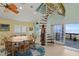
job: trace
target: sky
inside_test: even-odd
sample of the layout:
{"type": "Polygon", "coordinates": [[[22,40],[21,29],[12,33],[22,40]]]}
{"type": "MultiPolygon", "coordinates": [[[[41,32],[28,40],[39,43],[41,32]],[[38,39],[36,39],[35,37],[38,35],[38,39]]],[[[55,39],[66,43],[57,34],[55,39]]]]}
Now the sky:
{"type": "Polygon", "coordinates": [[[79,33],[79,24],[67,24],[65,26],[67,34],[68,33],[79,33]]]}

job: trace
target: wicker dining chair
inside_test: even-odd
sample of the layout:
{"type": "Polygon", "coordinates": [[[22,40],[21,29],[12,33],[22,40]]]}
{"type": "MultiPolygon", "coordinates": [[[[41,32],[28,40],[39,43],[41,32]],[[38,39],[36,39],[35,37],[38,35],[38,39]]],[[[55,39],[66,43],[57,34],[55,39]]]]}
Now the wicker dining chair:
{"type": "Polygon", "coordinates": [[[7,52],[7,55],[12,53],[12,43],[8,41],[5,41],[5,48],[7,52]]]}
{"type": "Polygon", "coordinates": [[[23,53],[27,51],[29,48],[29,42],[28,44],[25,40],[25,43],[24,40],[22,45],[20,42],[19,51],[19,52],[23,53]]]}
{"type": "Polygon", "coordinates": [[[16,55],[14,54],[19,51],[19,45],[16,41],[15,43],[12,43],[12,55],[16,55]]]}

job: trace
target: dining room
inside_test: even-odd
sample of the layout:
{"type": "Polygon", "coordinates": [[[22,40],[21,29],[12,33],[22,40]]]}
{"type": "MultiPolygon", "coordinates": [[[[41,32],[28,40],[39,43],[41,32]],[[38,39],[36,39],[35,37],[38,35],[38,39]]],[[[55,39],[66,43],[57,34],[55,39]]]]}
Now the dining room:
{"type": "Polygon", "coordinates": [[[71,23],[76,23],[78,22],[78,18],[77,20],[79,14],[78,13],[79,7],[78,9],[79,4],[63,3],[0,3],[0,56],[68,56],[79,55],[79,53],[78,52],[67,49],[67,45],[65,48],[65,39],[64,30],[65,30],[63,26],[64,24],[71,23]],[[76,11],[73,10],[75,9],[76,11]],[[71,20],[72,18],[72,22],[71,20]],[[74,16],[76,17],[73,17],[74,16]]]}
{"type": "Polygon", "coordinates": [[[44,48],[40,45],[36,43],[35,44],[36,38],[34,34],[34,21],[38,18],[34,18],[38,16],[37,14],[37,16],[35,15],[37,7],[41,4],[35,4],[29,3],[31,4],[27,3],[28,4],[24,3],[0,3],[0,55],[3,56],[33,56],[33,54],[38,55],[44,55],[44,48]],[[35,47],[36,45],[37,47],[37,48],[35,47]],[[36,16],[33,16],[34,15],[36,16]]]}

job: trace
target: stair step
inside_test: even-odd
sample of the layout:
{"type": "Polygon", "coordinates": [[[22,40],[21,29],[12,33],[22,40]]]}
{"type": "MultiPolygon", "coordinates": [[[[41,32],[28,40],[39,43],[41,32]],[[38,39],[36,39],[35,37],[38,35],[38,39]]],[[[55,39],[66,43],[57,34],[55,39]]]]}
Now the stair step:
{"type": "Polygon", "coordinates": [[[50,41],[52,42],[46,42],[49,43],[53,43],[54,45],[54,42],[50,41]]]}
{"type": "Polygon", "coordinates": [[[46,39],[49,40],[53,40],[51,39],[46,39]]]}

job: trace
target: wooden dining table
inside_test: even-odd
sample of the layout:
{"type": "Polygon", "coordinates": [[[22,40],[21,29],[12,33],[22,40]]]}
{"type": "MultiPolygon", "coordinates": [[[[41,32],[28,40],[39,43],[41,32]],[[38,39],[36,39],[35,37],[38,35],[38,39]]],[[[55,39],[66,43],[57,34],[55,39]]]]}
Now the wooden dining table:
{"type": "MultiPolygon", "coordinates": [[[[30,43],[34,43],[36,41],[34,39],[32,36],[15,36],[10,38],[10,39],[7,40],[5,46],[7,50],[10,50],[14,56],[15,51],[19,51],[18,49],[20,49],[20,47],[21,47],[21,51],[23,49],[23,50],[27,48],[25,45],[27,45],[29,47],[30,46],[30,43]],[[24,42],[28,42],[28,43],[24,43],[24,42]],[[22,47],[21,46],[22,46],[22,47]],[[24,48],[25,47],[25,48],[24,48]]],[[[28,48],[29,50],[30,48],[28,48]]]]}
{"type": "Polygon", "coordinates": [[[31,36],[14,36],[16,37],[12,37],[9,39],[7,40],[9,41],[19,43],[17,42],[28,41],[34,41],[34,38],[31,36]]]}

